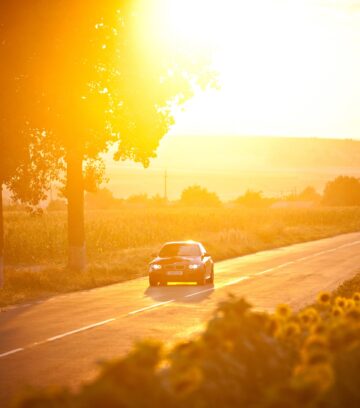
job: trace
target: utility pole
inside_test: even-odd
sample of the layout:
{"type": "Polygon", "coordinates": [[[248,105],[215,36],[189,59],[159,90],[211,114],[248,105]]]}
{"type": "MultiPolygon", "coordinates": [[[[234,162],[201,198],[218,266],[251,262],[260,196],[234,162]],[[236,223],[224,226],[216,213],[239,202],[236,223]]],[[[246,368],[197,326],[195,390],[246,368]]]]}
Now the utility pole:
{"type": "Polygon", "coordinates": [[[168,178],[167,169],[165,169],[164,176],[164,198],[166,202],[168,201],[167,186],[167,182],[168,178]]]}

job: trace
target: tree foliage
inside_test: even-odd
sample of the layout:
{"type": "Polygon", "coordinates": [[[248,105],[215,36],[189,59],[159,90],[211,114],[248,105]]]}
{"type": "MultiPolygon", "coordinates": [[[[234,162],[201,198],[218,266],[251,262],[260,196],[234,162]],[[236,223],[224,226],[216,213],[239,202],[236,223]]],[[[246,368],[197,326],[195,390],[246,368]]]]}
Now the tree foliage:
{"type": "Polygon", "coordinates": [[[220,206],[221,202],[219,198],[216,193],[210,192],[205,188],[198,185],[194,185],[188,187],[182,192],[180,202],[182,205],[189,206],[210,206],[208,207],[216,206],[220,206]]]}
{"type": "Polygon", "coordinates": [[[168,131],[174,120],[172,110],[173,104],[181,104],[191,97],[196,83],[208,85],[213,81],[208,58],[182,44],[164,41],[166,33],[154,28],[157,23],[149,5],[156,5],[156,1],[134,0],[121,1],[107,0],[100,2],[93,0],[75,2],[68,0],[58,0],[54,1],[34,0],[24,16],[24,24],[31,27],[32,35],[30,47],[34,50],[28,66],[30,100],[33,105],[31,123],[35,123],[35,127],[44,127],[51,131],[59,144],[67,149],[78,149],[85,157],[96,158],[99,153],[107,149],[111,143],[117,142],[116,158],[133,160],[148,165],[150,157],[154,157],[160,140],[168,131]]]}
{"type": "Polygon", "coordinates": [[[61,149],[55,148],[53,144],[49,143],[49,133],[45,131],[43,127],[33,128],[27,118],[29,106],[26,102],[28,94],[26,90],[27,77],[26,64],[33,55],[26,46],[28,32],[24,28],[18,13],[19,1],[0,3],[0,59],[1,63],[0,70],[0,288],[3,284],[4,254],[3,186],[7,186],[15,199],[34,206],[41,200],[45,198],[50,179],[56,175],[61,165],[61,149]]]}
{"type": "Polygon", "coordinates": [[[358,178],[347,176],[340,176],[335,179],[327,183],[324,191],[323,198],[323,204],[327,205],[336,206],[356,206],[360,205],[360,182],[358,178]]]}
{"type": "Polygon", "coordinates": [[[235,204],[246,207],[251,208],[261,208],[270,206],[271,204],[274,200],[270,199],[264,197],[262,192],[261,191],[257,191],[247,190],[243,195],[239,197],[235,200],[235,204]]]}
{"type": "Polygon", "coordinates": [[[108,150],[110,146],[116,145],[115,159],[129,159],[147,166],[151,158],[155,156],[160,141],[174,123],[173,110],[174,105],[181,105],[192,96],[195,85],[207,86],[214,81],[209,66],[209,59],[198,52],[192,52],[192,46],[168,41],[167,33],[162,28],[162,22],[152,11],[152,5],[156,6],[157,0],[85,0],[74,2],[70,0],[35,0],[19,9],[18,18],[27,37],[22,45],[27,51],[27,57],[24,62],[25,78],[26,121],[30,128],[43,129],[52,137],[53,144],[63,151],[67,164],[66,194],[68,201],[69,268],[79,270],[85,269],[86,263],[85,232],[84,223],[84,190],[94,191],[102,175],[102,165],[94,166],[94,160],[99,160],[100,154],[108,150]],[[84,180],[83,165],[84,159],[87,163],[87,176],[84,180]]]}
{"type": "Polygon", "coordinates": [[[0,98],[0,183],[5,185],[12,191],[14,198],[35,205],[44,197],[50,179],[56,175],[60,167],[60,160],[61,152],[51,144],[49,134],[44,131],[42,127],[36,129],[31,127],[27,117],[26,90],[27,75],[25,66],[31,55],[28,48],[24,46],[27,40],[28,32],[22,27],[22,20],[18,14],[19,1],[13,2],[1,2],[0,7],[0,60],[6,62],[1,65],[0,86],[1,93],[0,98]]]}
{"type": "Polygon", "coordinates": [[[299,193],[298,198],[301,201],[310,201],[315,202],[317,203],[321,201],[321,195],[316,191],[314,187],[310,186],[307,186],[303,191],[299,193]]]}

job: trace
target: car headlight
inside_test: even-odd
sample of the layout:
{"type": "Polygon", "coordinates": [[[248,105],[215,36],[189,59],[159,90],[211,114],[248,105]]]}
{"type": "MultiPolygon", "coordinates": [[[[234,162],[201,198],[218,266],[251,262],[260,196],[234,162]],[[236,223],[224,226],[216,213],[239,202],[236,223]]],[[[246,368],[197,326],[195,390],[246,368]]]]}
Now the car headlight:
{"type": "Polygon", "coordinates": [[[157,264],[154,264],[150,266],[151,270],[160,270],[162,268],[161,265],[157,264]]]}
{"type": "Polygon", "coordinates": [[[189,269],[190,269],[194,270],[199,268],[201,266],[198,264],[191,264],[190,266],[189,264],[189,269]]]}

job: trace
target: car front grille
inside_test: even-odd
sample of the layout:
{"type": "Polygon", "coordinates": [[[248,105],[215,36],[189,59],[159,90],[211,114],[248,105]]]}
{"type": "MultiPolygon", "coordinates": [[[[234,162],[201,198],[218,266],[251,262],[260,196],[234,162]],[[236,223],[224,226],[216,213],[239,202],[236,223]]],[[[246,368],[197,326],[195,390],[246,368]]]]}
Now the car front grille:
{"type": "Polygon", "coordinates": [[[185,269],[185,265],[181,264],[168,264],[170,265],[165,265],[165,270],[183,270],[185,269]]]}

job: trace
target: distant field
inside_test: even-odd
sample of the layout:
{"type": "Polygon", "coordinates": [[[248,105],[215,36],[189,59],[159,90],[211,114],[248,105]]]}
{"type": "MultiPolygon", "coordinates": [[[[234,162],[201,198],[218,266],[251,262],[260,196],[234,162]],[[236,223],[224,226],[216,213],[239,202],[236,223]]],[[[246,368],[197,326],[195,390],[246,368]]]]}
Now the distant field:
{"type": "MultiPolygon", "coordinates": [[[[261,246],[273,246],[274,242],[281,243],[295,242],[311,237],[356,230],[360,229],[360,209],[299,209],[287,210],[261,209],[251,210],[236,208],[232,209],[176,208],[146,209],[139,208],[110,211],[91,211],[86,214],[86,228],[88,255],[90,262],[103,261],[122,250],[150,246],[156,246],[167,240],[177,240],[190,239],[201,240],[208,245],[215,256],[219,259],[241,253],[251,252],[261,246]]],[[[21,212],[8,212],[5,217],[6,265],[31,264],[64,263],[66,259],[66,212],[47,213],[42,216],[34,216],[21,212]]]]}
{"type": "Polygon", "coordinates": [[[66,214],[62,212],[45,214],[39,217],[20,212],[8,212],[5,217],[6,263],[6,282],[4,290],[0,294],[0,306],[40,296],[99,286],[125,280],[144,275],[152,253],[158,249],[162,242],[169,240],[193,239],[202,241],[216,260],[224,259],[262,250],[359,230],[360,226],[360,208],[334,209],[321,208],[284,210],[266,209],[246,210],[238,208],[229,209],[221,208],[214,209],[192,208],[187,209],[175,208],[164,208],[160,209],[126,209],[115,211],[98,211],[88,212],[86,216],[86,225],[89,272],[81,274],[73,274],[61,268],[66,264],[66,214]],[[25,269],[43,264],[46,268],[39,272],[31,272],[25,269]]]}

